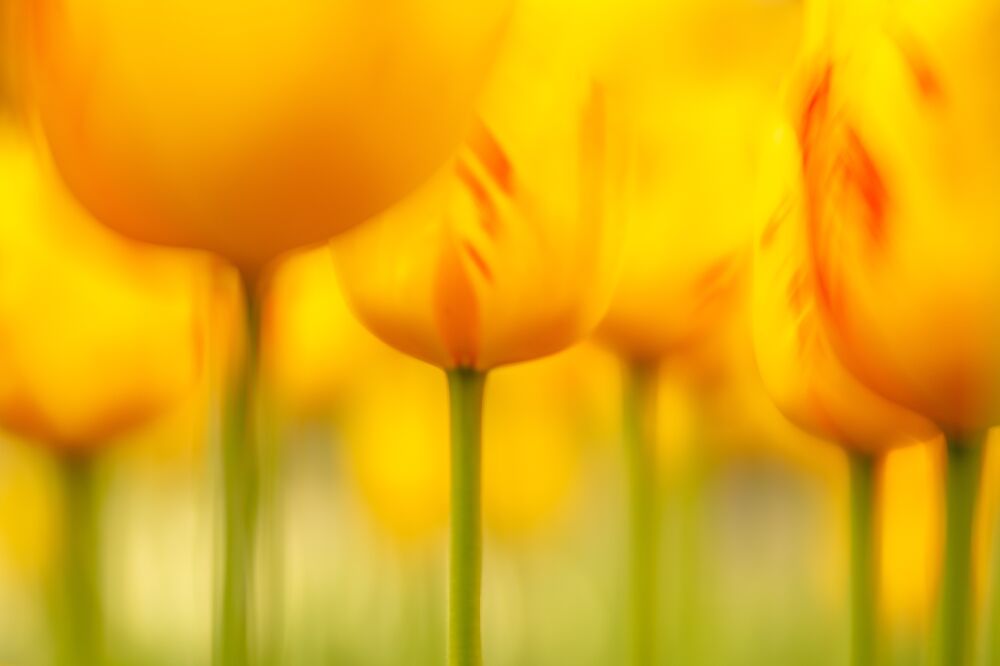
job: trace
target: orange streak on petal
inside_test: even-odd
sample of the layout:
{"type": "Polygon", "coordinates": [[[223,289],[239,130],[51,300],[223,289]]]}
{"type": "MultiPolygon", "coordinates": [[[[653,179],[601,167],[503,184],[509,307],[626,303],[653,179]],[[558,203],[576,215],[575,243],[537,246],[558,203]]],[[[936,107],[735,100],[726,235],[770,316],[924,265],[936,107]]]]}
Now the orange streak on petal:
{"type": "Polygon", "coordinates": [[[479,214],[478,219],[483,229],[487,235],[494,239],[498,238],[500,232],[501,222],[500,214],[496,203],[483,183],[464,160],[459,160],[455,166],[455,171],[458,178],[472,196],[479,214]]]}
{"type": "Polygon", "coordinates": [[[455,243],[449,239],[443,245],[437,265],[437,271],[434,281],[434,318],[446,350],[454,367],[476,367],[480,334],[479,306],[475,287],[455,243]]]}
{"type": "Polygon", "coordinates": [[[925,101],[936,103],[944,101],[944,90],[941,80],[931,65],[926,54],[914,38],[898,32],[893,34],[893,39],[903,56],[913,76],[918,89],[925,101]]]}
{"type": "Polygon", "coordinates": [[[487,282],[493,283],[494,277],[492,270],[482,255],[470,241],[467,240],[462,242],[462,247],[466,254],[476,267],[487,282]]]}
{"type": "Polygon", "coordinates": [[[886,235],[886,216],[888,205],[888,190],[871,155],[858,135],[851,127],[846,132],[845,163],[847,183],[862,200],[863,208],[857,215],[869,233],[870,238],[878,245],[884,244],[886,235]]]}
{"type": "Polygon", "coordinates": [[[475,156],[499,188],[508,196],[512,196],[514,192],[514,172],[510,160],[505,151],[490,129],[480,120],[476,125],[472,134],[468,141],[468,145],[475,156]]]}

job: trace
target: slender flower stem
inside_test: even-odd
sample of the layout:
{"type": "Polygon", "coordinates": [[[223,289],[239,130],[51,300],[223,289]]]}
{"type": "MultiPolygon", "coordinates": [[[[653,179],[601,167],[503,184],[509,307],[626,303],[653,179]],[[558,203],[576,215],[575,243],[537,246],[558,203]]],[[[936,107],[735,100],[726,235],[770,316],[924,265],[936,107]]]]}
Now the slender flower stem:
{"type": "Polygon", "coordinates": [[[850,453],[849,458],[850,470],[851,522],[851,590],[852,666],[875,666],[878,658],[878,531],[876,521],[877,460],[873,457],[862,453],[850,453]]]}
{"type": "Polygon", "coordinates": [[[284,482],[285,466],[283,439],[273,396],[265,385],[258,392],[259,400],[258,419],[259,483],[257,528],[259,532],[258,545],[262,588],[258,597],[259,626],[266,628],[260,637],[260,663],[264,666],[283,666],[286,633],[285,600],[285,562],[284,513],[285,507],[284,482]]]}
{"type": "Polygon", "coordinates": [[[227,391],[222,438],[223,537],[222,548],[221,596],[215,650],[215,666],[251,666],[254,662],[253,615],[255,550],[258,499],[259,454],[256,433],[256,397],[260,319],[260,305],[252,285],[244,280],[246,327],[245,343],[227,391]]]}
{"type": "Polygon", "coordinates": [[[59,461],[62,483],[63,543],[58,562],[58,575],[53,600],[54,623],[57,630],[55,649],[57,666],[101,666],[104,662],[104,649],[103,612],[101,594],[100,492],[95,461],[88,455],[65,457],[59,461]]]}
{"type": "Polygon", "coordinates": [[[945,531],[945,546],[941,587],[939,595],[937,638],[935,649],[937,666],[972,666],[975,614],[974,609],[972,565],[974,521],[981,474],[983,447],[978,438],[949,438],[947,444],[945,531]]]}
{"type": "Polygon", "coordinates": [[[657,534],[656,486],[654,449],[657,390],[657,368],[655,364],[631,363],[627,371],[623,403],[624,430],[629,484],[629,540],[630,548],[629,599],[630,619],[629,623],[630,663],[634,666],[650,666],[656,662],[656,646],[657,534]]]}
{"type": "Polygon", "coordinates": [[[985,635],[986,640],[984,645],[985,655],[984,664],[995,664],[1000,663],[1000,526],[994,525],[992,543],[992,560],[990,568],[990,597],[988,613],[984,621],[985,635]]]}
{"type": "Polygon", "coordinates": [[[448,662],[450,666],[482,666],[480,614],[482,538],[481,529],[481,456],[482,410],[486,374],[472,369],[460,368],[448,372],[451,419],[452,452],[451,467],[451,528],[448,662]]]}
{"type": "Polygon", "coordinates": [[[667,609],[671,622],[670,642],[667,648],[667,663],[700,665],[710,661],[705,640],[706,585],[711,579],[704,572],[709,559],[705,550],[705,500],[711,442],[706,440],[709,430],[705,427],[704,410],[696,408],[689,442],[683,448],[682,460],[667,495],[675,506],[667,521],[675,523],[670,528],[675,536],[674,562],[664,561],[673,573],[673,584],[669,585],[671,604],[667,609]]]}

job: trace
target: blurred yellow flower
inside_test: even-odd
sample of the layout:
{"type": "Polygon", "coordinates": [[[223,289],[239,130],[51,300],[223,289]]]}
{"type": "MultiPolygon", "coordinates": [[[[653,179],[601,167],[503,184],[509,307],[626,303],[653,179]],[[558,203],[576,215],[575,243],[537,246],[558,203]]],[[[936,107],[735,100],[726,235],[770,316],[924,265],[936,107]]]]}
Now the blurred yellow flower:
{"type": "MultiPolygon", "coordinates": [[[[532,538],[559,521],[569,511],[585,477],[590,443],[599,440],[600,428],[576,417],[581,413],[593,415],[603,410],[604,392],[600,378],[607,378],[610,365],[598,350],[585,345],[535,363],[502,369],[491,376],[484,418],[483,470],[483,505],[486,526],[494,536],[513,542],[532,538]]],[[[349,465],[361,496],[378,524],[402,544],[420,544],[437,536],[447,526],[449,461],[446,383],[438,371],[414,360],[395,355],[390,363],[382,364],[365,378],[357,377],[352,383],[350,407],[341,418],[349,465]]]]}
{"type": "Polygon", "coordinates": [[[192,387],[201,367],[202,331],[199,304],[202,272],[200,261],[127,244],[95,225],[64,190],[41,150],[22,127],[7,123],[0,125],[0,408],[0,426],[65,450],[82,449],[98,445],[168,408],[192,387]]]}
{"type": "Polygon", "coordinates": [[[294,256],[278,266],[268,284],[263,333],[263,371],[277,406],[291,416],[319,415],[336,409],[338,404],[346,399],[361,375],[378,371],[378,362],[383,364],[390,351],[360,324],[349,310],[335,273],[329,249],[325,247],[294,256]]]}
{"type": "Polygon", "coordinates": [[[378,371],[352,377],[350,403],[340,419],[348,468],[358,491],[375,523],[401,546],[409,548],[424,545],[438,537],[448,524],[449,496],[448,492],[449,466],[448,429],[445,380],[435,369],[393,352],[392,359],[378,365],[378,371]]]}
{"type": "Polygon", "coordinates": [[[161,244],[191,246],[216,251],[250,274],[281,252],[325,239],[377,212],[411,188],[442,162],[465,128],[469,106],[502,35],[511,0],[480,0],[457,4],[449,0],[410,0],[376,5],[364,0],[150,0],[42,0],[31,3],[30,29],[32,87],[59,166],[75,193],[105,222],[132,237],[161,244]]]}
{"type": "Polygon", "coordinates": [[[772,212],[762,225],[755,244],[752,316],[756,357],[764,387],[783,413],[800,427],[842,446],[868,453],[877,453],[891,446],[931,438],[936,433],[932,424],[880,396],[862,383],[846,369],[828,340],[817,304],[817,286],[810,272],[808,250],[803,229],[806,212],[801,171],[802,156],[793,128],[778,123],[769,141],[769,157],[758,184],[763,210],[772,212]]]}
{"type": "Polygon", "coordinates": [[[938,448],[929,444],[895,450],[884,459],[880,491],[881,516],[880,520],[882,545],[880,567],[883,607],[890,622],[910,631],[920,631],[928,626],[940,560],[941,524],[943,517],[940,505],[940,496],[943,492],[940,474],[941,461],[938,448]]]}
{"type": "Polygon", "coordinates": [[[789,58],[794,55],[801,29],[801,6],[793,2],[762,3],[749,0],[728,0],[711,2],[676,1],[639,6],[628,44],[612,69],[611,141],[625,165],[612,184],[614,213],[627,221],[622,275],[600,334],[618,350],[632,359],[655,359],[704,339],[723,313],[731,310],[743,277],[754,224],[751,210],[756,162],[754,147],[759,124],[777,96],[778,83],[789,58]]]}
{"type": "Polygon", "coordinates": [[[596,47],[588,11],[561,13],[552,3],[524,2],[513,20],[508,41],[481,106],[481,120],[458,156],[427,187],[395,209],[334,241],[334,252],[350,303],[365,324],[383,340],[411,355],[444,368],[467,367],[483,370],[560,351],[590,332],[604,311],[609,293],[618,238],[604,209],[605,93],[595,81],[591,63],[596,47]]]}
{"type": "Polygon", "coordinates": [[[607,378],[616,373],[614,365],[600,350],[587,345],[580,345],[555,356],[531,363],[502,369],[492,374],[488,384],[484,418],[483,479],[484,514],[487,526],[495,536],[511,541],[536,538],[554,529],[574,507],[602,438],[608,436],[597,417],[608,409],[607,378]]]}
{"type": "MultiPolygon", "coordinates": [[[[335,422],[355,487],[375,522],[402,547],[418,547],[438,537],[448,522],[449,449],[446,386],[438,370],[395,351],[370,334],[349,313],[331,263],[328,249],[300,255],[278,269],[272,281],[266,316],[264,358],[279,408],[291,419],[325,416],[335,422]]],[[[607,398],[606,385],[617,378],[617,367],[605,351],[587,344],[546,360],[496,372],[490,379],[484,425],[484,506],[487,524],[493,533],[511,541],[529,537],[564,514],[582,480],[586,443],[607,440],[616,409],[607,398]]]]}
{"type": "Polygon", "coordinates": [[[59,541],[60,519],[58,501],[59,489],[49,461],[37,452],[20,443],[4,441],[0,447],[0,561],[13,572],[34,582],[41,581],[50,570],[59,541]]]}
{"type": "Polygon", "coordinates": [[[795,122],[800,137],[807,194],[807,242],[816,282],[817,302],[836,352],[858,377],[881,394],[928,417],[949,433],[960,434],[990,426],[1000,420],[1000,272],[997,180],[1000,175],[1000,141],[996,27],[1000,24],[1000,2],[963,0],[956,2],[834,2],[828,45],[820,41],[796,97],[795,122]]]}

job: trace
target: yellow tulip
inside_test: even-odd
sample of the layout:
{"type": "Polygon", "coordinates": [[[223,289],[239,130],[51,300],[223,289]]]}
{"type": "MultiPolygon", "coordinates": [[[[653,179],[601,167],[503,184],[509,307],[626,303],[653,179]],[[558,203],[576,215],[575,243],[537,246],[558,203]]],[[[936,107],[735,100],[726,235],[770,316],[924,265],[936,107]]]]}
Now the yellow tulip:
{"type": "Polygon", "coordinates": [[[502,365],[544,357],[566,348],[590,333],[606,310],[616,261],[617,235],[606,208],[606,94],[595,73],[601,52],[603,3],[529,2],[521,3],[511,25],[507,43],[479,106],[479,120],[458,155],[423,189],[391,211],[334,241],[334,254],[351,306],[368,328],[392,346],[447,371],[451,402],[452,470],[449,663],[453,666],[478,666],[482,663],[480,629],[481,543],[481,469],[483,398],[486,372],[502,365]]]}
{"type": "Polygon", "coordinates": [[[622,274],[600,333],[611,345],[630,359],[656,359],[702,340],[732,306],[741,284],[754,225],[749,204],[753,197],[756,128],[774,98],[786,60],[794,54],[800,32],[801,12],[798,2],[761,3],[747,0],[673,1],[637,12],[630,47],[613,69],[612,141],[626,164],[613,183],[614,213],[627,221],[622,274]]]}
{"type": "Polygon", "coordinates": [[[26,11],[18,16],[17,29],[27,35],[23,52],[30,81],[26,94],[51,143],[56,164],[76,196],[105,224],[139,241],[210,250],[238,267],[244,288],[247,333],[231,370],[222,448],[224,497],[222,591],[217,662],[242,665],[253,659],[249,604],[256,596],[247,589],[255,544],[248,526],[257,499],[256,416],[262,273],[274,257],[300,246],[319,243],[382,210],[420,183],[449,156],[469,125],[469,109],[505,30],[511,0],[483,0],[457,5],[449,0],[406,0],[378,6],[364,0],[150,0],[17,0],[26,11]]]}
{"type": "Polygon", "coordinates": [[[7,429],[66,451],[84,450],[100,445],[165,410],[193,387],[201,362],[202,336],[198,296],[201,284],[196,262],[124,243],[96,225],[63,188],[41,151],[21,128],[5,122],[0,127],[0,285],[0,424],[7,429]]]}
{"type": "MultiPolygon", "coordinates": [[[[880,547],[876,502],[878,466],[875,459],[895,445],[933,438],[936,429],[930,422],[880,396],[847,370],[827,337],[819,303],[819,288],[812,272],[805,227],[809,205],[801,167],[803,154],[792,126],[778,122],[768,140],[768,156],[758,183],[759,194],[770,217],[764,218],[755,244],[752,306],[754,347],[762,382],[779,409],[798,426],[843,447],[849,452],[851,500],[852,661],[862,666],[872,663],[879,651],[875,644],[882,633],[878,627],[879,563],[874,557],[880,547]]],[[[890,530],[889,535],[895,537],[899,530],[890,530]]]]}
{"type": "MultiPolygon", "coordinates": [[[[599,334],[627,363],[628,376],[624,386],[624,440],[628,463],[630,555],[630,663],[638,665],[656,662],[656,581],[657,483],[654,466],[659,361],[719,342],[713,334],[725,314],[734,312],[744,279],[753,226],[752,210],[755,128],[775,96],[784,63],[793,54],[800,32],[800,6],[792,2],[762,3],[746,0],[670,0],[663,2],[636,0],[624,3],[623,18],[616,27],[622,46],[608,64],[610,153],[617,168],[608,176],[612,214],[622,219],[626,226],[622,273],[599,334]]],[[[688,481],[694,480],[693,464],[688,463],[688,481]]],[[[684,578],[697,578],[696,573],[685,571],[684,578]]]]}
{"type": "Polygon", "coordinates": [[[137,3],[130,0],[31,0],[28,20],[31,86],[60,168],[73,190],[104,222],[134,238],[157,243],[209,249],[226,257],[249,274],[283,251],[321,241],[375,213],[418,183],[445,158],[467,124],[468,109],[500,39],[511,0],[480,0],[457,4],[448,0],[411,0],[377,5],[361,0],[157,0],[137,3]]]}
{"type": "Polygon", "coordinates": [[[350,303],[363,322],[380,338],[406,353],[443,368],[469,367],[480,371],[557,352],[583,337],[595,326],[607,305],[616,245],[612,225],[604,210],[603,155],[605,148],[604,93],[589,65],[587,39],[577,37],[577,26],[545,3],[525,3],[511,28],[510,47],[503,53],[481,106],[481,121],[457,157],[426,187],[402,205],[334,241],[334,252],[350,303]]]}
{"type": "Polygon", "coordinates": [[[885,396],[928,417],[953,435],[978,431],[1000,420],[1000,260],[1000,230],[994,222],[1000,209],[995,183],[1000,170],[1000,135],[995,127],[1000,98],[996,91],[996,53],[993,29],[1000,20],[1000,3],[964,0],[957,2],[844,3],[847,18],[831,25],[834,55],[818,52],[797,102],[796,120],[803,147],[803,162],[808,194],[807,240],[822,313],[834,347],[859,378],[885,396]]]}
{"type": "Polygon", "coordinates": [[[0,370],[0,427],[61,452],[59,498],[64,523],[55,560],[54,650],[57,664],[100,663],[103,649],[100,598],[100,523],[95,450],[166,411],[192,389],[202,367],[203,315],[201,293],[206,273],[203,261],[129,244],[98,225],[66,190],[39,143],[21,121],[8,116],[0,120],[0,370]]]}
{"type": "MultiPolygon", "coordinates": [[[[295,417],[327,411],[341,432],[347,464],[357,489],[376,524],[399,545],[407,549],[420,548],[447,526],[448,430],[446,391],[438,370],[399,354],[370,334],[350,314],[326,251],[316,251],[294,258],[278,269],[272,280],[265,332],[265,363],[280,404],[295,417]]],[[[536,363],[502,370],[493,377],[485,422],[484,471],[484,509],[486,525],[497,536],[513,542],[530,538],[565,514],[582,479],[584,443],[605,436],[612,410],[605,397],[606,384],[617,377],[607,353],[588,344],[536,363]]]]}
{"type": "Polygon", "coordinates": [[[1000,417],[1000,355],[994,343],[1000,330],[1000,232],[994,224],[1000,202],[993,187],[1000,170],[1000,147],[995,126],[1000,97],[995,92],[996,56],[994,29],[1000,19],[1000,4],[992,1],[902,2],[851,0],[820,5],[812,42],[793,93],[792,121],[799,136],[805,193],[804,237],[817,306],[831,347],[854,375],[880,395],[931,420],[947,435],[945,552],[935,645],[935,664],[970,664],[975,644],[972,563],[974,519],[982,461],[981,437],[1000,417]]]}
{"type": "Polygon", "coordinates": [[[878,454],[892,446],[932,438],[936,432],[932,424],[875,393],[846,369],[827,337],[818,302],[817,285],[810,271],[808,249],[805,234],[806,204],[801,168],[802,154],[793,128],[779,123],[768,140],[769,160],[758,181],[759,195],[770,215],[763,223],[755,243],[752,306],[753,337],[758,368],[768,394],[787,417],[805,430],[861,453],[878,454]]]}

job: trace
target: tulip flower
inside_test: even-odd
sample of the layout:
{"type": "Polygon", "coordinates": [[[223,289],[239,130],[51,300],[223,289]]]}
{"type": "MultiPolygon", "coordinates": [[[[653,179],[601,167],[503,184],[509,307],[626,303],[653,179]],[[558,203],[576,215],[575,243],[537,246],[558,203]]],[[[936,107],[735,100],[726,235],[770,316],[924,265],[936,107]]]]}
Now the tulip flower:
{"type": "Polygon", "coordinates": [[[878,630],[877,573],[876,471],[879,459],[894,446],[930,439],[936,434],[933,424],[876,393],[846,369],[826,334],[818,303],[818,287],[810,271],[808,248],[804,231],[807,204],[801,166],[802,155],[794,128],[779,122],[769,138],[769,158],[757,184],[763,205],[762,224],[755,246],[752,308],[755,350],[761,377],[768,393],[785,416],[802,428],[844,448],[850,462],[852,546],[852,664],[866,666],[876,663],[878,630]]]}
{"type": "MultiPolygon", "coordinates": [[[[368,513],[413,577],[427,577],[426,555],[447,523],[449,466],[447,396],[443,379],[435,368],[402,355],[381,342],[347,314],[343,295],[323,258],[312,254],[291,261],[274,277],[268,329],[268,364],[285,393],[281,398],[299,417],[311,414],[300,410],[316,404],[312,386],[330,387],[316,392],[337,402],[326,407],[338,429],[348,471],[368,513]],[[314,338],[339,341],[335,359],[325,346],[308,342],[314,338]]],[[[483,436],[483,507],[485,528],[504,541],[518,543],[530,540],[565,515],[579,489],[584,461],[580,432],[593,426],[581,414],[593,418],[603,404],[602,364],[593,359],[599,350],[579,348],[540,362],[501,370],[492,378],[483,436]]],[[[411,650],[427,650],[426,638],[407,615],[403,639],[411,650]]],[[[426,613],[426,592],[419,587],[405,591],[409,610],[426,613]]]]}
{"type": "Polygon", "coordinates": [[[793,115],[802,146],[802,166],[807,195],[805,230],[818,304],[831,344],[850,371],[883,396],[932,420],[948,438],[946,542],[935,656],[939,663],[960,666],[970,663],[973,642],[970,552],[980,465],[982,432],[1000,420],[1000,352],[994,343],[1000,330],[1000,268],[994,248],[1000,247],[1000,232],[992,223],[999,202],[992,178],[1000,166],[996,130],[994,27],[1000,15],[997,3],[968,1],[915,3],[849,2],[832,4],[827,15],[828,37],[809,57],[793,115]],[[947,337],[936,335],[947,324],[947,337]]]}
{"type": "Polygon", "coordinates": [[[495,50],[507,12],[507,0],[479,0],[459,6],[445,0],[408,1],[377,9],[357,0],[331,2],[258,0],[123,2],[111,0],[44,0],[32,3],[33,91],[59,166],[75,193],[108,225],[143,241],[208,249],[227,258],[246,272],[255,272],[279,253],[321,241],[377,212],[423,179],[459,140],[472,98],[495,50]]]}
{"type": "Polygon", "coordinates": [[[233,376],[225,441],[224,560],[218,663],[243,666],[252,660],[248,582],[253,560],[252,524],[257,444],[247,442],[255,430],[260,281],[267,265],[278,255],[302,246],[319,243],[377,213],[416,186],[447,157],[468,126],[469,108],[504,32],[510,0],[484,0],[458,5],[448,0],[408,0],[385,6],[354,0],[319,2],[311,0],[157,0],[138,4],[113,0],[42,0],[29,2],[25,23],[31,94],[60,170],[73,192],[102,222],[132,238],[160,244],[210,250],[236,265],[245,284],[247,334],[233,376]]]}
{"type": "MultiPolygon", "coordinates": [[[[331,418],[340,431],[349,468],[374,520],[401,550],[418,550],[447,524],[448,423],[446,395],[436,369],[396,352],[369,332],[351,315],[327,253],[316,251],[291,259],[273,277],[269,300],[265,358],[269,379],[281,403],[292,418],[331,418]]],[[[493,378],[484,442],[484,510],[486,527],[512,541],[532,536],[552,520],[568,502],[579,475],[579,433],[590,439],[604,421],[603,385],[610,373],[603,351],[585,344],[546,360],[502,372],[493,378]]]]}
{"type": "Polygon", "coordinates": [[[629,375],[625,395],[626,436],[630,468],[632,539],[632,664],[655,663],[655,540],[655,480],[650,459],[655,434],[649,412],[654,411],[657,367],[665,359],[682,355],[703,342],[733,308],[743,282],[753,226],[748,204],[752,198],[755,126],[775,94],[785,61],[794,53],[799,33],[800,8],[794,3],[765,4],[743,0],[704,2],[680,0],[664,3],[634,3],[622,30],[629,43],[612,66],[612,145],[625,166],[612,180],[613,212],[627,222],[622,274],[599,335],[626,360],[629,375]]]}
{"type": "Polygon", "coordinates": [[[451,398],[452,428],[452,514],[450,663],[454,666],[481,664],[479,627],[480,553],[480,449],[482,401],[486,374],[496,366],[534,359],[559,351],[587,335],[604,313],[613,275],[616,234],[604,210],[604,95],[590,68],[597,54],[597,20],[589,5],[570,12],[560,12],[556,2],[523,2],[511,25],[508,48],[502,54],[480,107],[480,120],[458,156],[428,186],[394,210],[334,241],[334,254],[350,305],[373,333],[396,348],[447,371],[451,398]]]}
{"type": "Polygon", "coordinates": [[[200,263],[129,245],[98,226],[65,190],[44,153],[21,123],[5,116],[0,122],[0,420],[3,429],[44,445],[58,455],[62,479],[63,544],[58,561],[59,591],[53,618],[60,631],[54,644],[58,664],[101,664],[102,634],[99,589],[100,523],[95,470],[98,453],[117,437],[159,415],[192,388],[201,365],[200,263]]]}

